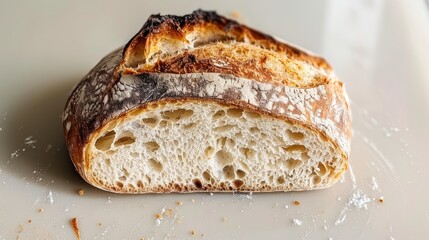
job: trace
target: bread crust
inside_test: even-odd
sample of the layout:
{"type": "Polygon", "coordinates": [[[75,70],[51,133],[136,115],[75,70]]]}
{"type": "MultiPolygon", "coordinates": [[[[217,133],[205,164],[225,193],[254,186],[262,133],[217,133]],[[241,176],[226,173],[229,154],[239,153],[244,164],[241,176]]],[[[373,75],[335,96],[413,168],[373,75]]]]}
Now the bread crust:
{"type": "MultiPolygon", "coordinates": [[[[342,83],[334,76],[331,68],[323,59],[309,54],[235,22],[219,16],[212,12],[197,11],[183,17],[153,15],[136,36],[124,47],[113,52],[100,61],[83,79],[75,88],[67,102],[63,117],[64,134],[71,158],[77,170],[86,181],[95,186],[105,190],[125,193],[123,189],[116,189],[102,185],[92,178],[89,170],[91,155],[87,147],[111,123],[126,120],[129,115],[146,111],[158,103],[173,103],[177,101],[209,101],[226,105],[234,105],[247,110],[255,111],[267,116],[285,120],[320,133],[336,146],[343,156],[344,172],[347,168],[347,162],[350,149],[351,130],[350,125],[351,118],[349,106],[342,83]],[[306,62],[323,72],[326,79],[313,86],[296,87],[286,85],[268,78],[262,79],[246,78],[236,72],[229,72],[221,68],[217,71],[213,71],[213,62],[199,64],[204,70],[202,74],[191,71],[180,72],[180,67],[174,66],[154,71],[155,68],[144,71],[133,71],[129,69],[138,55],[141,59],[142,50],[147,55],[151,50],[150,42],[157,41],[166,35],[175,37],[179,41],[183,41],[184,32],[194,31],[197,29],[221,29],[238,38],[248,38],[256,45],[282,52],[292,59],[306,62]],[[177,74],[171,69],[178,69],[177,74]]],[[[219,191],[230,191],[227,186],[214,186],[210,189],[197,189],[191,185],[178,187],[161,188],[154,192],[219,191]]],[[[245,191],[270,191],[283,189],[270,189],[268,185],[266,189],[239,189],[245,191]]],[[[175,58],[176,63],[190,56],[185,53],[175,58]]]]}

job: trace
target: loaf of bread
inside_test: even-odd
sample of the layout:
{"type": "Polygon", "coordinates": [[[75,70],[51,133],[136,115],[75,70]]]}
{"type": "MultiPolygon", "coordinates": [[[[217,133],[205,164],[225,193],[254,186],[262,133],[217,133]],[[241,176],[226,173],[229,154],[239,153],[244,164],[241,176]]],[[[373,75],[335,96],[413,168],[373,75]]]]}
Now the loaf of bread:
{"type": "Polygon", "coordinates": [[[109,54],[92,69],[75,88],[67,101],[63,117],[63,123],[66,141],[71,158],[77,170],[87,182],[101,189],[118,193],[147,193],[221,191],[296,191],[326,188],[333,185],[347,169],[351,135],[351,119],[349,106],[343,85],[325,60],[212,12],[198,10],[186,16],[152,15],[139,32],[123,47],[109,54]]]}

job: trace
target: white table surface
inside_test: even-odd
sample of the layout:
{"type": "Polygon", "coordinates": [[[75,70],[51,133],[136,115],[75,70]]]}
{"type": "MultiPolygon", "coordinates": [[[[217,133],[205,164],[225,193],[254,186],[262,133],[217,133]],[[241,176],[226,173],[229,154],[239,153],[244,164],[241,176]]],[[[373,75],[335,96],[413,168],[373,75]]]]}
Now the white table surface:
{"type": "Polygon", "coordinates": [[[0,1],[0,226],[0,239],[76,239],[69,221],[74,217],[78,218],[82,239],[334,239],[429,239],[428,169],[429,129],[429,4],[423,0],[296,1],[43,1],[0,1]],[[86,184],[74,170],[64,143],[60,116],[71,88],[106,54],[127,42],[152,13],[186,14],[197,8],[214,10],[229,16],[234,10],[240,14],[240,20],[248,25],[302,46],[327,58],[346,85],[352,104],[354,133],[350,167],[343,180],[330,189],[297,193],[251,194],[181,194],[128,196],[104,192],[86,184]],[[154,215],[164,208],[172,208],[173,214],[157,223],[154,215]],[[85,192],[85,196],[78,196],[77,191],[82,188],[85,192]],[[292,205],[295,200],[301,202],[300,206],[292,205]],[[378,201],[380,197],[384,197],[384,204],[378,201]],[[177,206],[176,201],[182,201],[183,205],[177,206]]]}

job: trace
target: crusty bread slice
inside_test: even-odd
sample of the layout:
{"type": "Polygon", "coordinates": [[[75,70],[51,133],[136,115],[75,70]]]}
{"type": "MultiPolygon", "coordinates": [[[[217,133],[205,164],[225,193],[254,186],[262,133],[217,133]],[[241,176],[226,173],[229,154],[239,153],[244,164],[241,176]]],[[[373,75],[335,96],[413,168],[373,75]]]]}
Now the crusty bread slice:
{"type": "Polygon", "coordinates": [[[70,155],[78,171],[86,181],[104,190],[121,193],[143,193],[213,191],[292,191],[318,189],[332,186],[346,170],[351,138],[350,112],[342,83],[337,78],[329,65],[322,58],[314,56],[211,12],[197,11],[183,17],[154,15],[123,49],[115,51],[102,60],[81,82],[74,90],[67,103],[63,118],[64,130],[70,155]]]}

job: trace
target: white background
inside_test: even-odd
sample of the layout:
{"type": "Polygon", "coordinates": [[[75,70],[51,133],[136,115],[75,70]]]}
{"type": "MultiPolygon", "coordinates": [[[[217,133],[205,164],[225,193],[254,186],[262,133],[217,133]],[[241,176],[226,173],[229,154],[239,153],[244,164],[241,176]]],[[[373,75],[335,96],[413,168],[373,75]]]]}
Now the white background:
{"type": "Polygon", "coordinates": [[[429,5],[424,0],[296,1],[99,1],[1,1],[0,7],[0,239],[75,239],[69,219],[77,217],[83,239],[262,239],[429,239],[429,210],[427,189],[429,161],[426,151],[429,147],[429,5]],[[352,102],[354,136],[350,161],[351,167],[342,181],[330,189],[299,193],[249,194],[181,194],[124,196],[104,192],[87,185],[74,170],[65,148],[60,117],[70,90],[104,55],[124,44],[138,31],[151,13],[186,14],[198,8],[216,10],[225,16],[237,11],[241,21],[248,25],[306,48],[325,57],[334,67],[338,75],[345,83],[352,102]],[[154,215],[161,212],[164,207],[174,209],[171,217],[166,216],[157,225],[154,215]],[[85,192],[85,196],[78,196],[77,191],[82,188],[85,192]],[[294,200],[301,201],[300,207],[292,205],[294,200]],[[176,205],[176,201],[183,201],[183,206],[176,205]],[[377,200],[384,196],[384,204],[377,200]]]}

